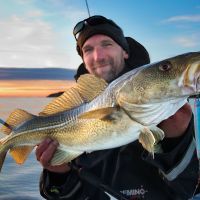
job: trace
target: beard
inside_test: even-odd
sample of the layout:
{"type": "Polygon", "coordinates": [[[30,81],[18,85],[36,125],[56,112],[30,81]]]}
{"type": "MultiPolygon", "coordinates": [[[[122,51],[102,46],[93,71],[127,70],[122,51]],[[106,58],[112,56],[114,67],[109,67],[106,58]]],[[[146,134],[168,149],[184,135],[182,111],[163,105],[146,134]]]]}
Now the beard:
{"type": "Polygon", "coordinates": [[[109,59],[109,61],[106,61],[102,60],[102,61],[95,64],[93,70],[94,68],[93,74],[97,76],[98,77],[102,78],[106,81],[109,82],[113,81],[116,77],[118,77],[119,74],[123,69],[125,65],[124,59],[120,62],[117,64],[115,64],[113,59],[109,59]]]}

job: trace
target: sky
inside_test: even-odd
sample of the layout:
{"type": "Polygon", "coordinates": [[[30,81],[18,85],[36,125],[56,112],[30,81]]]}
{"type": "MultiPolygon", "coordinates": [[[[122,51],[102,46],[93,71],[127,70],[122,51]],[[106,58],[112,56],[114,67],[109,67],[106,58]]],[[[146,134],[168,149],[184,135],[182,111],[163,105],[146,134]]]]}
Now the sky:
{"type": "Polygon", "coordinates": [[[172,1],[162,0],[88,0],[89,14],[87,9],[85,0],[0,0],[0,67],[32,67],[36,68],[55,67],[67,68],[72,69],[76,69],[81,62],[81,60],[76,51],[76,43],[72,33],[73,28],[77,22],[88,17],[89,15],[102,15],[115,21],[123,30],[125,36],[132,37],[144,45],[150,54],[151,62],[158,61],[173,56],[192,51],[200,51],[200,0],[174,0],[172,1]]]}

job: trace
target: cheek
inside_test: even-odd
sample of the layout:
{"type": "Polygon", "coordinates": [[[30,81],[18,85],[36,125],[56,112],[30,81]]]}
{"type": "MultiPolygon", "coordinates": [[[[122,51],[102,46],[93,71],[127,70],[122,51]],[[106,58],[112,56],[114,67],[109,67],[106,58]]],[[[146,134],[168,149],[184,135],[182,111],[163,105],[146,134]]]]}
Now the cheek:
{"type": "Polygon", "coordinates": [[[88,57],[84,57],[83,60],[85,67],[88,71],[90,74],[92,71],[93,62],[92,59],[87,56],[88,57]]]}

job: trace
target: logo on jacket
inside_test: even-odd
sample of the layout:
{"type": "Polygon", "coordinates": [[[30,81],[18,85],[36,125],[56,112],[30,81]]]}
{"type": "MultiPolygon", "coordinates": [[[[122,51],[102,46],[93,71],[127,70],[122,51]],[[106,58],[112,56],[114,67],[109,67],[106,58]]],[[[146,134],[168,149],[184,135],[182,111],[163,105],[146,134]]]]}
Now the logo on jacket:
{"type": "MultiPolygon", "coordinates": [[[[120,192],[128,197],[129,197],[130,200],[138,200],[145,199],[145,195],[148,191],[149,190],[145,190],[143,187],[143,186],[142,184],[140,188],[125,190],[120,191],[120,192]]],[[[107,193],[110,198],[110,200],[117,200],[116,198],[107,193]]]]}

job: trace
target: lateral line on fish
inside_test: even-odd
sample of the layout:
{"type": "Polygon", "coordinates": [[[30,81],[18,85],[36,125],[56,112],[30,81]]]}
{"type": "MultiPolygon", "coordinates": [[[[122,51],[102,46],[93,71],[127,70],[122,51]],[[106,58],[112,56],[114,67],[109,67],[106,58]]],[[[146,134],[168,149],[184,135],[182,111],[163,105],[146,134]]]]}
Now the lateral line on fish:
{"type": "Polygon", "coordinates": [[[36,128],[29,130],[24,131],[19,134],[18,134],[15,136],[20,135],[26,133],[28,133],[36,131],[48,130],[54,128],[58,128],[66,125],[67,124],[69,123],[67,122],[62,123],[57,125],[48,126],[46,127],[36,128]]]}

